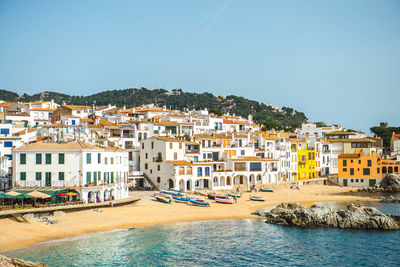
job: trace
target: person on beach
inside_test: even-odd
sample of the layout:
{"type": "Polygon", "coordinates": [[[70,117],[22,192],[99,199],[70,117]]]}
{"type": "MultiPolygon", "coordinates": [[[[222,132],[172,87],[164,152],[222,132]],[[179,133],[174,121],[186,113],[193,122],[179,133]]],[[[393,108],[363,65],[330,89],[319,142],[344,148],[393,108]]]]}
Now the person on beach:
{"type": "Polygon", "coordinates": [[[238,186],[237,189],[237,193],[241,192],[240,191],[240,186],[238,186]]]}
{"type": "Polygon", "coordinates": [[[237,202],[237,195],[235,195],[234,199],[235,205],[237,202]]]}

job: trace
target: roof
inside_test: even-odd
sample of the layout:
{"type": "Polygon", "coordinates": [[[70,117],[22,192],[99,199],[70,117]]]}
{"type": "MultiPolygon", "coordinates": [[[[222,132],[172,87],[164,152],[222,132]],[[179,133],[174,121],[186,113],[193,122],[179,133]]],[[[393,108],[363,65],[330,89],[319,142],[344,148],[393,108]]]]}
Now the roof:
{"type": "Polygon", "coordinates": [[[355,135],[355,133],[347,131],[331,131],[333,132],[325,133],[325,135],[355,135]]]}
{"type": "Polygon", "coordinates": [[[16,103],[14,102],[3,102],[5,103],[0,103],[0,107],[6,107],[6,108],[16,103]]]}
{"type": "Polygon", "coordinates": [[[399,140],[400,138],[400,134],[396,134],[394,132],[392,136],[393,140],[399,140]]]}
{"type": "Polygon", "coordinates": [[[33,132],[37,131],[37,128],[31,128],[26,130],[28,131],[26,133],[25,130],[19,131],[12,134],[14,136],[19,136],[24,135],[24,134],[33,132]]]}
{"type": "Polygon", "coordinates": [[[73,110],[81,110],[87,108],[85,109],[89,109],[91,108],[90,106],[74,105],[64,105],[62,106],[70,109],[73,110]]]}
{"type": "Polygon", "coordinates": [[[186,161],[167,161],[167,162],[177,166],[183,166],[192,165],[190,166],[197,165],[212,165],[212,163],[208,162],[201,162],[193,163],[186,161]]]}
{"type": "Polygon", "coordinates": [[[59,151],[68,150],[102,150],[105,148],[95,146],[81,141],[75,141],[71,142],[65,142],[61,143],[51,142],[37,142],[24,146],[13,149],[16,151],[27,151],[56,150],[56,151],[61,150],[59,151]]]}
{"type": "Polygon", "coordinates": [[[339,143],[342,142],[347,142],[345,143],[352,142],[366,142],[375,143],[378,141],[367,138],[354,138],[352,139],[330,139],[326,140],[332,143],[333,142],[339,143]]]}
{"type": "Polygon", "coordinates": [[[236,121],[225,119],[223,119],[223,123],[226,124],[252,124],[246,121],[236,121]]]}
{"type": "Polygon", "coordinates": [[[47,111],[51,112],[51,111],[53,112],[57,109],[53,108],[31,108],[30,111],[47,111]]]}
{"type": "Polygon", "coordinates": [[[152,138],[168,142],[187,142],[187,141],[179,139],[173,138],[174,137],[160,136],[155,136],[152,138]]]}
{"type": "Polygon", "coordinates": [[[272,159],[253,157],[242,157],[244,158],[230,159],[232,161],[278,161],[278,159],[272,159]]]}

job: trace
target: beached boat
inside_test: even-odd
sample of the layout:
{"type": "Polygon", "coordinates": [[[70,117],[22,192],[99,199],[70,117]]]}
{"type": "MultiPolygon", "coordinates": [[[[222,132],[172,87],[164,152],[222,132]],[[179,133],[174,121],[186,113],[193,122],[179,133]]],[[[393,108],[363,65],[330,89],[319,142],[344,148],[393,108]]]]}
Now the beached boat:
{"type": "Polygon", "coordinates": [[[187,199],[188,198],[192,200],[195,200],[201,202],[205,202],[205,199],[202,197],[197,196],[187,195],[187,199]]]}
{"type": "Polygon", "coordinates": [[[227,194],[232,197],[235,197],[240,198],[241,197],[241,193],[237,193],[229,192],[227,194]]]}
{"type": "Polygon", "coordinates": [[[184,197],[183,197],[173,196],[174,201],[177,202],[186,203],[191,199],[184,197]]]}
{"type": "Polygon", "coordinates": [[[208,194],[208,198],[213,200],[218,199],[225,199],[229,197],[226,195],[209,194],[208,194]]]}
{"type": "Polygon", "coordinates": [[[260,188],[260,191],[263,192],[274,192],[274,189],[272,188],[265,188],[264,187],[260,188]]]}
{"type": "Polygon", "coordinates": [[[203,202],[195,200],[190,199],[189,202],[190,203],[197,206],[200,206],[207,207],[211,205],[207,202],[203,202]]]}
{"type": "Polygon", "coordinates": [[[250,200],[255,201],[265,201],[265,197],[255,196],[250,196],[250,200]]]}
{"type": "Polygon", "coordinates": [[[234,204],[234,199],[224,198],[226,199],[216,198],[215,201],[216,203],[225,204],[234,204]]]}
{"type": "Polygon", "coordinates": [[[169,203],[168,204],[172,202],[172,197],[169,197],[160,195],[156,195],[155,197],[157,201],[165,203],[169,203]]]}
{"type": "Polygon", "coordinates": [[[162,188],[161,193],[167,194],[173,196],[180,196],[183,194],[175,191],[167,190],[163,190],[162,188]]]}

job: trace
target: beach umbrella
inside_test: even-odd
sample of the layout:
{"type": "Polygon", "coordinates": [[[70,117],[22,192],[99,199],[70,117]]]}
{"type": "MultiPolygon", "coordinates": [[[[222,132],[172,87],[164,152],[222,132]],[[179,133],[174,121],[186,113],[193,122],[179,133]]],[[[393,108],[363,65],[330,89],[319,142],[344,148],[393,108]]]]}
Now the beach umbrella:
{"type": "Polygon", "coordinates": [[[19,194],[15,196],[13,196],[13,198],[20,199],[22,199],[22,206],[23,204],[23,199],[33,198],[33,197],[27,194],[26,194],[20,193],[22,194],[19,194]]]}
{"type": "Polygon", "coordinates": [[[4,193],[10,196],[14,196],[13,197],[22,194],[14,191],[9,191],[11,192],[4,193]]]}
{"type": "Polygon", "coordinates": [[[2,199],[6,198],[9,199],[7,198],[12,198],[13,196],[3,193],[1,193],[0,196],[0,198],[4,198],[2,199]]]}

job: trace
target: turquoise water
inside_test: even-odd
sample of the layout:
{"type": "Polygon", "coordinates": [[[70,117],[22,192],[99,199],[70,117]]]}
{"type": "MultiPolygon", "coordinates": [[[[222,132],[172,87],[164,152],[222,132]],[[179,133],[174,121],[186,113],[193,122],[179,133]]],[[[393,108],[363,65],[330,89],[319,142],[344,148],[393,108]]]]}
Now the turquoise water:
{"type": "MultiPolygon", "coordinates": [[[[400,231],[389,232],[375,231],[345,230],[329,228],[297,228],[266,224],[263,219],[233,219],[227,220],[203,221],[167,224],[157,226],[115,231],[76,238],[60,242],[49,242],[22,249],[4,252],[7,256],[22,258],[28,260],[45,262],[49,266],[201,266],[208,265],[219,266],[223,265],[242,266],[246,265],[259,266],[273,265],[282,266],[400,266],[400,231]]],[[[400,214],[400,204],[394,204],[378,203],[380,209],[394,213],[400,214]]]]}

